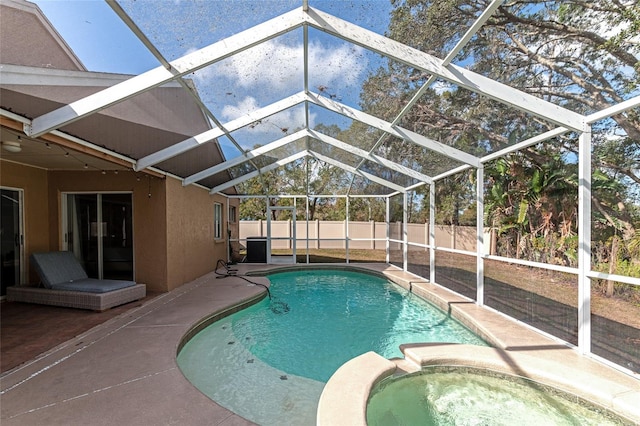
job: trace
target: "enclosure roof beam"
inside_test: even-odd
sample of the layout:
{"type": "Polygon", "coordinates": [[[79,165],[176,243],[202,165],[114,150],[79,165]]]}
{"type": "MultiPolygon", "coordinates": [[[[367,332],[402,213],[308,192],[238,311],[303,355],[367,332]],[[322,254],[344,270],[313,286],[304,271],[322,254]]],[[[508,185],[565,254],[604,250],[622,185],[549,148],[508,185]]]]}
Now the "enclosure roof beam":
{"type": "MultiPolygon", "coordinates": [[[[422,136],[397,126],[391,126],[388,122],[324,97],[312,92],[308,93],[300,92],[289,97],[226,123],[224,127],[233,131],[256,122],[301,103],[306,100],[323,107],[368,125],[390,133],[397,137],[401,138],[438,152],[455,160],[470,163],[476,168],[480,163],[478,158],[449,146],[422,136]]],[[[216,128],[202,133],[140,159],[136,165],[136,170],[140,170],[194,148],[223,134],[221,129],[216,128]]],[[[183,184],[188,185],[223,170],[217,165],[186,178],[183,184]]],[[[431,177],[412,171],[410,176],[430,182],[431,177]]],[[[373,155],[369,158],[379,163],[382,161],[382,157],[373,155]]],[[[370,155],[363,151],[357,154],[364,158],[370,155]]],[[[409,169],[397,170],[405,174],[409,169]]],[[[352,146],[349,151],[354,151],[352,146]]]]}
{"type": "Polygon", "coordinates": [[[332,100],[315,93],[311,92],[307,94],[308,100],[313,103],[335,112],[349,118],[386,132],[405,140],[419,145],[453,159],[477,167],[481,164],[478,158],[465,152],[398,126],[394,126],[388,122],[333,100],[332,100]]]}
{"type": "Polygon", "coordinates": [[[583,116],[560,106],[536,97],[453,64],[445,65],[441,59],[388,38],[313,8],[309,6],[309,11],[304,16],[310,26],[358,45],[382,55],[438,76],[443,79],[464,88],[483,95],[502,103],[565,127],[577,130],[582,128],[583,116]]]}
{"type": "MultiPolygon", "coordinates": [[[[166,60],[162,54],[118,3],[116,0],[105,0],[112,9],[143,44],[156,58],[166,69],[171,69],[170,62],[166,60]]],[[[230,133],[224,127],[217,118],[204,103],[200,98],[193,87],[186,82],[181,76],[175,79],[188,94],[198,106],[205,116],[209,118],[216,126],[222,130],[226,136],[240,152],[246,152],[230,133]]],[[[218,150],[222,156],[224,155],[217,144],[218,150]]]]}
{"type": "Polygon", "coordinates": [[[308,155],[308,151],[302,149],[302,151],[268,165],[260,169],[246,174],[240,177],[224,183],[215,187],[210,190],[210,194],[214,194],[234,186],[254,177],[258,176],[263,173],[269,172],[289,163],[295,161],[308,155]]]}
{"type": "Polygon", "coordinates": [[[139,94],[169,82],[175,79],[219,61],[299,27],[303,24],[302,9],[296,9],[224,39],[170,62],[170,68],[160,66],[115,85],[42,115],[34,119],[31,125],[25,126],[25,133],[31,137],[37,137],[52,130],[63,126],[139,94]]]}
{"type": "Polygon", "coordinates": [[[286,136],[268,144],[255,149],[242,155],[211,167],[188,177],[183,180],[183,186],[191,184],[210,176],[223,171],[247,161],[254,159],[268,152],[299,140],[306,137],[310,137],[349,152],[411,177],[429,183],[433,182],[431,177],[415,171],[394,162],[372,154],[319,132],[312,130],[303,129],[293,134],[286,136]]]}
{"type": "Polygon", "coordinates": [[[251,160],[256,158],[268,152],[304,138],[308,136],[308,130],[304,129],[297,132],[279,139],[266,145],[264,145],[244,154],[229,160],[223,162],[192,175],[184,179],[183,186],[189,185],[220,172],[227,170],[230,168],[251,160]]]}
{"type": "Polygon", "coordinates": [[[364,160],[368,160],[421,181],[431,184],[433,179],[431,177],[418,172],[394,162],[381,157],[334,138],[313,130],[309,130],[310,136],[318,140],[338,148],[356,155],[360,157],[364,160]]]}
{"type": "MultiPolygon", "coordinates": [[[[304,92],[307,93],[309,89],[309,45],[308,47],[309,39],[309,35],[308,26],[304,26],[303,31],[303,41],[304,45],[303,58],[303,65],[304,73],[303,78],[304,92]]],[[[304,109],[305,117],[305,127],[310,128],[310,121],[309,110],[308,106],[304,109]]],[[[308,7],[306,0],[305,0],[305,4],[304,9],[305,13],[308,7]]]]}
{"type": "Polygon", "coordinates": [[[256,122],[301,103],[306,100],[305,93],[301,92],[288,97],[267,106],[251,112],[224,124],[222,128],[214,128],[177,143],[154,153],[148,155],[138,160],[135,169],[140,170],[171,158],[203,144],[212,141],[225,134],[224,129],[231,132],[256,122]]]}
{"type": "Polygon", "coordinates": [[[527,139],[498,151],[489,154],[481,158],[483,164],[513,152],[519,151],[533,145],[562,135],[571,131],[568,129],[563,127],[559,127],[543,133],[527,139]]]}
{"type": "Polygon", "coordinates": [[[618,114],[626,111],[632,108],[639,107],[640,105],[640,96],[637,96],[597,112],[589,115],[585,117],[586,124],[592,124],[598,121],[618,114]]]}
{"type": "MultiPolygon", "coordinates": [[[[420,182],[409,186],[405,188],[405,192],[413,191],[414,190],[427,184],[426,182],[420,182]]],[[[388,195],[390,197],[401,194],[401,192],[397,191],[388,195]]],[[[464,166],[468,168],[470,167],[468,166],[464,166]]]]}
{"type": "Polygon", "coordinates": [[[400,192],[406,192],[404,187],[393,183],[369,173],[359,170],[354,167],[345,164],[339,161],[329,157],[310,150],[309,152],[311,156],[319,160],[327,163],[351,173],[355,174],[372,181],[384,186],[400,192]]]}
{"type": "MultiPolygon", "coordinates": [[[[560,136],[572,130],[564,127],[559,127],[522,141],[516,144],[482,157],[480,160],[483,164],[513,152],[519,151],[528,147],[552,138],[560,136]]],[[[586,124],[592,124],[600,120],[605,119],[624,112],[630,109],[640,106],[640,96],[635,97],[627,100],[589,115],[584,118],[586,124]]]]}
{"type": "Polygon", "coordinates": [[[439,180],[444,178],[461,172],[469,169],[471,167],[467,165],[462,165],[455,168],[442,173],[433,177],[434,182],[436,182],[439,180]]]}
{"type": "MultiPolygon", "coordinates": [[[[480,164],[478,158],[457,149],[391,124],[368,114],[335,101],[326,98],[312,92],[306,93],[300,92],[289,97],[257,110],[224,124],[224,128],[234,131],[255,122],[299,104],[306,100],[347,117],[396,136],[442,154],[458,161],[465,162],[476,167],[480,164]]],[[[221,129],[216,128],[202,133],[140,159],[135,167],[137,171],[197,147],[201,144],[210,141],[223,134],[221,129]]]]}
{"type": "MultiPolygon", "coordinates": [[[[484,163],[506,155],[512,152],[516,152],[528,147],[552,138],[560,136],[572,130],[564,127],[559,127],[525,140],[496,152],[486,155],[479,160],[484,163]]],[[[635,97],[627,100],[592,114],[585,116],[585,124],[592,124],[600,120],[605,119],[624,112],[630,109],[640,106],[640,96],[635,97]]]]}
{"type": "Polygon", "coordinates": [[[306,24],[386,56],[424,70],[460,86],[559,124],[577,130],[581,128],[582,119],[581,115],[454,65],[445,66],[440,59],[310,7],[306,13],[301,9],[297,9],[267,21],[168,63],[169,67],[161,66],[38,117],[25,130],[29,136],[36,137],[129,98],[250,48],[306,24]]]}
{"type": "Polygon", "coordinates": [[[161,53],[138,26],[124,10],[116,0],[105,0],[105,1],[124,23],[134,34],[150,52],[166,69],[170,69],[171,65],[164,57],[161,53]]]}
{"type": "MultiPolygon", "coordinates": [[[[443,60],[443,66],[449,65],[458,54],[490,17],[505,0],[493,0],[491,4],[487,7],[443,60]]],[[[420,99],[437,78],[436,74],[431,74],[426,82],[425,82],[396,116],[391,123],[393,126],[399,124],[402,119],[413,107],[420,99]]],[[[386,135],[382,135],[368,152],[373,153],[383,142],[386,135]]],[[[363,159],[356,167],[359,169],[364,163],[363,159]]],[[[353,182],[353,178],[349,188],[350,191],[353,182]]]]}
{"type": "MultiPolygon", "coordinates": [[[[449,65],[453,60],[476,33],[493,14],[504,1],[505,0],[493,0],[491,4],[487,7],[443,60],[442,65],[445,66],[449,65]]],[[[426,81],[397,115],[392,122],[392,126],[398,124],[400,121],[419,100],[433,83],[437,78],[436,74],[431,74],[427,81],[426,81]]],[[[374,148],[382,142],[382,137],[374,147],[374,148]]]]}

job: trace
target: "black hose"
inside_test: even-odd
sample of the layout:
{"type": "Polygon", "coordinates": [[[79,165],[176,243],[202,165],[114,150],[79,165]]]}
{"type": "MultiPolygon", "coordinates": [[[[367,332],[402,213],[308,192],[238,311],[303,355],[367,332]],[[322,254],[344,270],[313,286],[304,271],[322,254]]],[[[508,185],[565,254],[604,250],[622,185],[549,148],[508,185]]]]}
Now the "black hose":
{"type": "Polygon", "coordinates": [[[251,284],[264,287],[266,290],[269,298],[271,301],[272,297],[269,288],[269,287],[264,284],[249,280],[246,276],[237,274],[237,270],[229,268],[228,264],[223,260],[219,259],[216,265],[216,268],[214,272],[218,275],[216,278],[237,277],[243,279],[251,284]],[[225,272],[222,273],[217,270],[221,268],[220,267],[224,268],[225,272]]]}

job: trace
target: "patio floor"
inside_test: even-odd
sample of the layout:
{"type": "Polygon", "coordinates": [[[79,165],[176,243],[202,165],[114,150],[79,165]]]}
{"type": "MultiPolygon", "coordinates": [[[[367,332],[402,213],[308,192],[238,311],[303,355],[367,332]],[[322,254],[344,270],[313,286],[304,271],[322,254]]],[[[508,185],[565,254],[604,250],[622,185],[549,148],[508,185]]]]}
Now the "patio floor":
{"type": "Polygon", "coordinates": [[[140,307],[162,293],[148,293],[145,299],[129,303],[101,312],[96,312],[85,310],[52,306],[3,301],[0,305],[0,346],[1,350],[0,365],[0,375],[16,367],[97,326],[130,310],[140,307]]]}
{"type": "MultiPolygon", "coordinates": [[[[173,424],[248,425],[252,423],[220,406],[202,394],[183,377],[176,363],[176,353],[182,337],[203,318],[264,294],[264,288],[252,285],[239,278],[217,279],[212,272],[169,293],[151,295],[144,300],[102,313],[94,313],[72,310],[42,310],[35,321],[23,331],[26,362],[0,375],[1,409],[0,423],[4,426],[14,425],[125,424],[130,425],[173,424]],[[54,346],[58,339],[65,339],[62,343],[35,356],[41,346],[30,344],[29,339],[54,346]],[[78,325],[84,327],[76,336],[70,336],[78,325]]],[[[636,422],[640,422],[640,413],[634,402],[640,400],[640,380],[578,355],[575,351],[499,315],[471,304],[453,300],[469,315],[479,321],[480,326],[503,345],[514,350],[564,362],[589,377],[598,377],[604,384],[601,388],[608,407],[623,407],[636,422]]],[[[422,285],[438,297],[450,297],[445,290],[423,283],[391,266],[380,264],[371,265],[357,264],[392,275],[399,280],[412,280],[412,286],[422,285]]],[[[7,311],[11,324],[4,324],[6,312],[2,312],[2,359],[5,366],[5,332],[9,333],[26,318],[11,314],[7,311]]],[[[240,273],[266,266],[239,264],[240,273]]],[[[11,355],[14,363],[22,361],[9,353],[20,351],[15,342],[12,349],[7,348],[7,356],[11,355]]],[[[296,419],[283,419],[283,424],[294,424],[296,419]]],[[[2,310],[11,305],[3,302],[2,310]]]]}

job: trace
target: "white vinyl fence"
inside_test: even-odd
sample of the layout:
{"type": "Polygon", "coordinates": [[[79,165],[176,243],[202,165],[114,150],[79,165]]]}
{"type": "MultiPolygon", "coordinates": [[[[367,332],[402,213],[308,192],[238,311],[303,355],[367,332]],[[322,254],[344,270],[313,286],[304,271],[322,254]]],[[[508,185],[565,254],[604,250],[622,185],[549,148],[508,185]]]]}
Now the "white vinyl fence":
{"type": "MultiPolygon", "coordinates": [[[[350,221],[324,221],[315,220],[308,223],[301,221],[296,222],[296,249],[307,249],[307,235],[309,239],[309,249],[345,249],[348,234],[349,249],[378,249],[382,250],[386,249],[387,227],[386,222],[378,222],[370,221],[366,222],[350,221]]],[[[436,247],[455,249],[467,251],[475,251],[476,245],[476,227],[440,225],[436,225],[435,229],[436,247]]],[[[271,221],[272,249],[291,249],[293,231],[292,223],[289,219],[281,221],[271,221]]],[[[429,224],[407,224],[407,239],[410,244],[408,250],[420,250],[429,243],[429,224]]],[[[263,220],[256,221],[239,221],[239,238],[242,245],[248,238],[257,237],[267,237],[267,221],[263,220]]],[[[403,230],[401,221],[389,224],[389,239],[403,241],[403,230]]]]}

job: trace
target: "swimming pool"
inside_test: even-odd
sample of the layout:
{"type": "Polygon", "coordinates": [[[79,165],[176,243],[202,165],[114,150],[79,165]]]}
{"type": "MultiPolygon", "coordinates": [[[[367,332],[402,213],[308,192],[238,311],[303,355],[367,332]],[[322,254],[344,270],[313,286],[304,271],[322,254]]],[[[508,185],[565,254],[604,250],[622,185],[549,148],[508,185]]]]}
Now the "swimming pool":
{"type": "Polygon", "coordinates": [[[378,275],[347,270],[306,269],[269,274],[272,297],[212,324],[188,341],[178,355],[178,363],[185,376],[200,390],[217,402],[244,417],[261,424],[315,424],[317,403],[325,383],[337,368],[350,359],[372,350],[386,358],[401,357],[400,343],[425,342],[454,342],[487,346],[485,342],[437,308],[378,275]]]}

